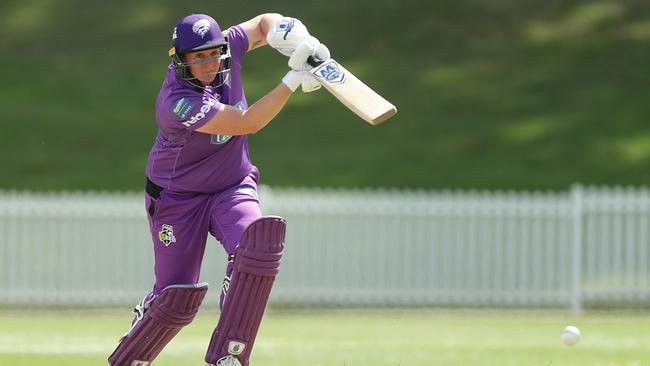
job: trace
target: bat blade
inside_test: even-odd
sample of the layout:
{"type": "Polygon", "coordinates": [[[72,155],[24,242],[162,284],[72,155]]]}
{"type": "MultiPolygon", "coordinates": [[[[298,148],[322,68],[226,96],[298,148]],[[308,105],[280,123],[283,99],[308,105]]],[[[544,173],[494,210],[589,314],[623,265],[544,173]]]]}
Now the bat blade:
{"type": "Polygon", "coordinates": [[[384,122],[397,113],[397,108],[369,87],[335,60],[331,58],[322,62],[310,60],[310,62],[314,68],[310,71],[328,91],[347,107],[356,114],[367,122],[373,125],[378,125],[384,122]]]}

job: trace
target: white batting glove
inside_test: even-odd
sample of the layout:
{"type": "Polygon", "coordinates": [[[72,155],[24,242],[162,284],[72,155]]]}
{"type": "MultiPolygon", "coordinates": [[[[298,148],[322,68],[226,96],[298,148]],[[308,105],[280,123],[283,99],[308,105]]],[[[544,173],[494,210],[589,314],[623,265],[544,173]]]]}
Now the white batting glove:
{"type": "Polygon", "coordinates": [[[291,70],[282,78],[282,82],[294,93],[298,87],[303,84],[303,91],[308,92],[318,89],[318,88],[313,89],[313,84],[312,78],[318,84],[318,80],[310,73],[305,71],[297,71],[291,70]],[[308,85],[308,88],[311,88],[311,90],[305,90],[304,83],[308,85]]]}
{"type": "Polygon", "coordinates": [[[303,92],[307,93],[315,91],[321,88],[321,84],[316,77],[314,77],[311,73],[307,72],[310,77],[308,77],[304,78],[301,84],[303,92]]]}
{"type": "Polygon", "coordinates": [[[289,59],[288,64],[293,70],[300,71],[305,71],[310,70],[314,67],[308,63],[308,59],[310,56],[314,56],[318,59],[324,61],[330,58],[330,53],[328,48],[323,44],[316,40],[317,44],[314,45],[307,43],[300,44],[295,50],[289,59]]]}
{"type": "Polygon", "coordinates": [[[330,52],[326,45],[322,43],[319,43],[317,47],[316,45],[315,52],[312,54],[318,59],[324,61],[328,60],[331,56],[330,52]]]}
{"type": "Polygon", "coordinates": [[[287,57],[291,55],[298,45],[305,43],[312,43],[315,38],[311,36],[301,21],[297,19],[288,17],[283,17],[274,24],[267,34],[267,43],[272,47],[287,57]]]}
{"type": "MultiPolygon", "coordinates": [[[[324,60],[330,58],[329,50],[324,45],[320,46],[319,40],[315,37],[310,35],[303,23],[298,19],[287,17],[283,17],[274,24],[267,34],[267,43],[284,55],[290,57],[299,46],[303,45],[307,45],[313,48],[311,55],[315,52],[318,57],[324,60]]],[[[308,69],[305,66],[300,69],[308,69]]]]}

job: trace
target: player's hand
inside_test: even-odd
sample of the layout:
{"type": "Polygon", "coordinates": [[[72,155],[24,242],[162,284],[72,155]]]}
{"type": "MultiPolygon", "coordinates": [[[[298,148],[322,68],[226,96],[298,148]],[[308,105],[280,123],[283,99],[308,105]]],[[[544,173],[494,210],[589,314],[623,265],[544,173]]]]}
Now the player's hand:
{"type": "Polygon", "coordinates": [[[316,90],[320,87],[320,84],[316,78],[310,73],[306,71],[298,71],[290,70],[282,79],[282,83],[284,83],[293,93],[302,83],[304,92],[310,92],[316,90]],[[314,87],[314,82],[319,85],[314,87]]]}
{"type": "Polygon", "coordinates": [[[290,57],[297,46],[303,43],[311,43],[314,37],[310,35],[306,28],[300,20],[289,17],[283,17],[274,24],[267,34],[267,43],[272,47],[284,55],[290,57]]]}
{"type": "Polygon", "coordinates": [[[319,53],[319,57],[324,60],[329,58],[329,50],[324,46],[320,46],[319,40],[315,37],[309,34],[308,30],[300,20],[288,17],[283,17],[273,25],[273,26],[268,32],[266,38],[269,45],[277,50],[284,55],[290,57],[299,46],[304,45],[311,46],[315,51],[319,53]],[[321,58],[320,56],[328,56],[321,58]]]}
{"type": "Polygon", "coordinates": [[[312,69],[314,66],[310,65],[308,61],[309,57],[313,56],[318,59],[324,61],[330,58],[330,50],[323,44],[319,42],[315,45],[307,43],[300,44],[292,54],[288,62],[289,67],[297,71],[304,71],[312,69]]]}
{"type": "Polygon", "coordinates": [[[301,84],[303,92],[307,93],[315,91],[321,88],[321,84],[316,77],[315,77],[310,73],[307,70],[306,72],[312,77],[308,77],[304,78],[301,84]]]}

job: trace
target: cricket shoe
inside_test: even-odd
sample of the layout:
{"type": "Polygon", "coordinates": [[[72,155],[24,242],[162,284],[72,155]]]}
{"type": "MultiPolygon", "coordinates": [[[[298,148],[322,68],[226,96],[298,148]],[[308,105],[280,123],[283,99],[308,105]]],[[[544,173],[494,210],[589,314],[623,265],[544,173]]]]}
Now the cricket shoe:
{"type": "Polygon", "coordinates": [[[216,364],[209,364],[208,362],[207,366],[242,366],[239,360],[235,357],[231,355],[227,355],[218,360],[216,364]]]}

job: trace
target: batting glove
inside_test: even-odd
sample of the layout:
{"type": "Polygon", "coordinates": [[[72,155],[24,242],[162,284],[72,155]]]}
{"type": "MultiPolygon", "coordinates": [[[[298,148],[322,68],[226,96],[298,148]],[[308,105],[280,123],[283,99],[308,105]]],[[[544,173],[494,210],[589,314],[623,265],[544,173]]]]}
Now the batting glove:
{"type": "Polygon", "coordinates": [[[308,92],[313,91],[318,89],[318,87],[314,88],[313,85],[314,81],[320,86],[317,79],[310,73],[305,71],[297,71],[291,70],[282,78],[282,82],[293,92],[295,92],[299,85],[303,84],[303,91],[308,92]],[[307,86],[307,90],[306,90],[305,83],[307,86]]]}
{"type": "Polygon", "coordinates": [[[315,91],[321,88],[321,84],[316,77],[314,77],[311,73],[307,72],[305,73],[308,73],[310,77],[305,77],[301,83],[302,89],[303,92],[307,93],[315,91]]]}
{"type": "Polygon", "coordinates": [[[301,21],[297,19],[288,17],[283,17],[274,24],[267,34],[267,43],[272,47],[287,57],[291,56],[295,49],[301,44],[307,43],[316,46],[318,41],[315,37],[311,36],[301,21]]]}
{"type": "Polygon", "coordinates": [[[314,45],[307,43],[300,44],[295,50],[289,59],[288,64],[293,70],[300,71],[306,71],[311,69],[315,66],[309,64],[308,59],[312,56],[320,60],[324,61],[330,58],[330,50],[324,45],[316,40],[317,44],[314,45]]]}

